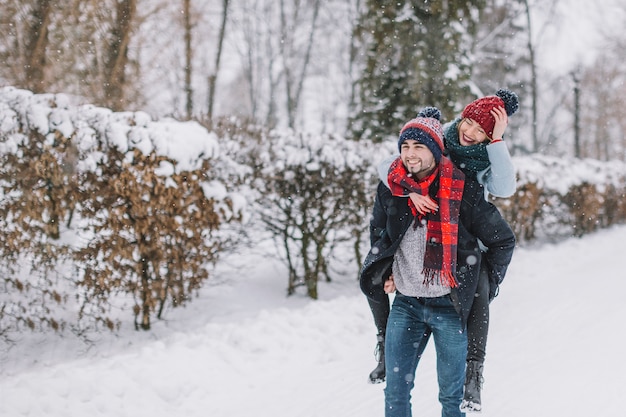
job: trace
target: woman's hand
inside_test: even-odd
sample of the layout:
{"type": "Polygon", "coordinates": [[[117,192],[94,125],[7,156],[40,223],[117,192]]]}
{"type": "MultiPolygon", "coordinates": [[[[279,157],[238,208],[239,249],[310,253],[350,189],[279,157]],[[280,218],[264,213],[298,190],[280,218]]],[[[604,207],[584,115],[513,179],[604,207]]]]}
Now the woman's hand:
{"type": "Polygon", "coordinates": [[[422,215],[432,212],[436,212],[438,210],[438,206],[436,202],[432,200],[429,196],[423,196],[417,193],[413,192],[409,194],[409,197],[415,206],[418,212],[422,215]]]}
{"type": "Polygon", "coordinates": [[[393,276],[392,274],[385,282],[384,285],[384,290],[387,295],[396,291],[396,288],[393,276]]]}
{"type": "Polygon", "coordinates": [[[495,118],[495,123],[491,140],[502,139],[505,130],[508,124],[508,117],[504,108],[505,107],[496,107],[489,112],[495,118]]]}

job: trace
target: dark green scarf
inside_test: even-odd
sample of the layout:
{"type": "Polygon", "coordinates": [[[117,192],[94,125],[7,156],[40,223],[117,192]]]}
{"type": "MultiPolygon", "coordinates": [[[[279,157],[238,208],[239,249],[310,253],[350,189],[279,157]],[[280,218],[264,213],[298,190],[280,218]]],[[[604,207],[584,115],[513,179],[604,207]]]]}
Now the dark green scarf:
{"type": "Polygon", "coordinates": [[[450,159],[454,162],[454,164],[465,172],[470,172],[474,174],[487,168],[490,164],[485,143],[469,146],[462,146],[459,141],[458,126],[462,119],[458,118],[447,127],[444,133],[444,143],[445,147],[448,151],[450,159]]]}

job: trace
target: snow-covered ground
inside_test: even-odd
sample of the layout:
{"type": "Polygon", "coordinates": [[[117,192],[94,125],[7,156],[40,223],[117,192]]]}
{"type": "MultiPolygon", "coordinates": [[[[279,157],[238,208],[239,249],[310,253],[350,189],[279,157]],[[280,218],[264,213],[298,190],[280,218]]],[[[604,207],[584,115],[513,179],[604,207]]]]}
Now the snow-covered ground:
{"type": "MultiPolygon", "coordinates": [[[[24,335],[18,347],[3,353],[0,376],[0,416],[93,417],[107,416],[228,417],[379,417],[383,415],[383,385],[370,385],[365,381],[374,364],[375,330],[365,298],[359,292],[356,280],[346,279],[330,284],[320,283],[321,301],[310,301],[301,296],[285,297],[286,278],[281,266],[252,254],[232,260],[187,308],[170,311],[167,321],[156,323],[152,332],[121,331],[118,336],[103,336],[89,347],[70,337],[62,338],[24,335]]],[[[623,414],[623,391],[626,386],[624,319],[626,315],[623,244],[626,239],[626,226],[620,226],[578,239],[572,239],[556,244],[534,245],[517,250],[499,297],[494,301],[483,397],[484,417],[618,416],[623,414]]],[[[418,369],[413,407],[415,416],[440,416],[435,378],[434,353],[431,342],[418,369]]]]}

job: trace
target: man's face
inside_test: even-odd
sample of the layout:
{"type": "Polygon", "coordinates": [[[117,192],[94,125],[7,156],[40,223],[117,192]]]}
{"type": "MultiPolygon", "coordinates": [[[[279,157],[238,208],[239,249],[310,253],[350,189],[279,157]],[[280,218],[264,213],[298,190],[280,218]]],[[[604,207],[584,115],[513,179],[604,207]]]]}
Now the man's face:
{"type": "Polygon", "coordinates": [[[409,173],[420,179],[426,177],[436,165],[433,154],[428,148],[428,147],[412,139],[408,139],[402,143],[400,151],[400,156],[403,163],[409,173]]]}

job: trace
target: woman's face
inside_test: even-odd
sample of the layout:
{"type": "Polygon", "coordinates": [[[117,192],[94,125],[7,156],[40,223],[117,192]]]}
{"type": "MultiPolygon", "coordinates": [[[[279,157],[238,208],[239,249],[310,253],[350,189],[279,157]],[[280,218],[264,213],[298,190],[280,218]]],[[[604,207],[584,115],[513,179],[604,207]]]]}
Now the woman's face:
{"type": "Polygon", "coordinates": [[[487,135],[478,122],[470,118],[464,118],[459,124],[458,130],[459,134],[459,141],[460,145],[465,146],[469,146],[476,145],[489,140],[487,135]]]}

